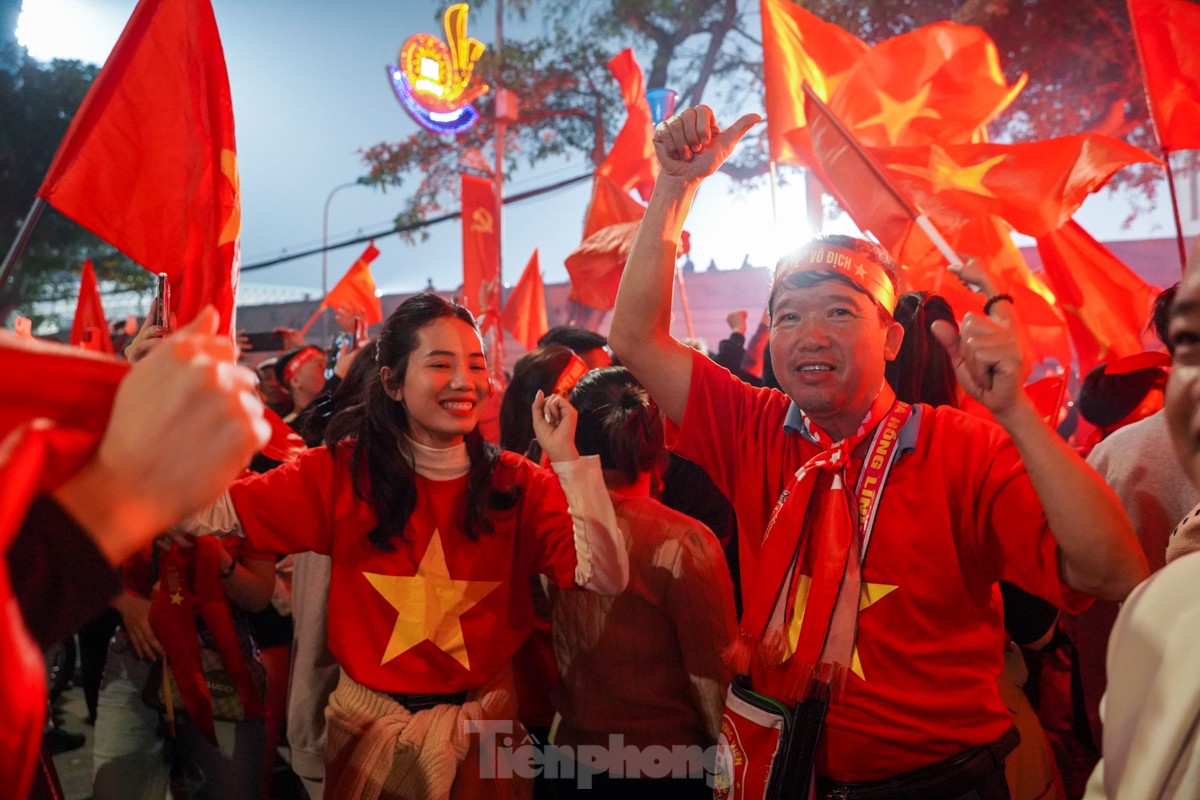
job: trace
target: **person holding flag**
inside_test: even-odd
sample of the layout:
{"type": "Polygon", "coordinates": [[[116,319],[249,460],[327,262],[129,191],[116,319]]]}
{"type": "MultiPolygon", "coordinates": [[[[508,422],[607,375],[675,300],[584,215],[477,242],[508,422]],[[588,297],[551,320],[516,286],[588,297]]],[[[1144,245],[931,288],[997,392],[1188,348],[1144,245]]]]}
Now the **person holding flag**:
{"type": "Polygon", "coordinates": [[[1007,580],[1070,611],[1087,607],[1090,595],[1120,600],[1148,573],[1145,559],[1116,496],[1045,424],[1021,387],[1022,357],[1012,300],[998,294],[981,314],[966,314],[960,332],[939,321],[932,330],[950,353],[960,385],[994,415],[999,427],[952,409],[900,403],[884,379],[884,364],[896,356],[904,331],[892,318],[897,296],[895,268],[881,247],[852,237],[821,237],[779,262],[769,303],[772,363],[783,392],[750,388],[670,338],[668,328],[674,248],[699,183],[717,170],[758,117],[748,114],[723,131],[704,105],[660,123],[654,136],[661,172],[621,282],[609,339],[615,355],[639,378],[669,418],[671,446],[703,467],[736,507],[745,612],[730,659],[740,676],[730,691],[718,754],[718,790],[733,785],[735,797],[803,796],[814,777],[820,797],[1007,798],[1003,761],[1018,739],[997,688],[1004,634],[996,581],[1007,580]]]}
{"type": "Polygon", "coordinates": [[[327,710],[324,797],[527,797],[530,784],[522,779],[487,778],[484,769],[497,755],[478,748],[480,724],[508,724],[516,713],[509,662],[531,629],[534,613],[528,586],[534,573],[545,574],[562,588],[580,587],[609,596],[623,591],[629,577],[627,556],[596,457],[580,458],[574,443],[575,413],[562,396],[537,397],[532,408],[534,431],[551,462],[552,472],[486,444],[478,430],[481,409],[493,390],[476,321],[468,310],[427,292],[403,302],[385,323],[371,356],[377,365],[357,402],[337,413],[326,428],[325,446],[308,449],[293,462],[234,483],[220,501],[179,527],[191,534],[238,533],[255,547],[283,553],[313,551],[331,556],[328,622],[329,646],[342,671],[327,710]]]}

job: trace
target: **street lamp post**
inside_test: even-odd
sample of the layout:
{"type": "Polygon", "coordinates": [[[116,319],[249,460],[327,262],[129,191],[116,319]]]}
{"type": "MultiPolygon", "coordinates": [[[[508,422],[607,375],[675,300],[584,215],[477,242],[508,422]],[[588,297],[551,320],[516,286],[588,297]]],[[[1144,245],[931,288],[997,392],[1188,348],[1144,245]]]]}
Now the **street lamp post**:
{"type": "MultiPolygon", "coordinates": [[[[328,258],[329,236],[329,218],[331,202],[336,194],[343,189],[363,184],[361,179],[355,181],[336,185],[328,194],[324,205],[323,222],[322,255],[322,281],[321,285],[323,301],[328,292],[328,258]]],[[[322,320],[322,335],[326,340],[329,336],[328,317],[324,316],[322,320]]]]}

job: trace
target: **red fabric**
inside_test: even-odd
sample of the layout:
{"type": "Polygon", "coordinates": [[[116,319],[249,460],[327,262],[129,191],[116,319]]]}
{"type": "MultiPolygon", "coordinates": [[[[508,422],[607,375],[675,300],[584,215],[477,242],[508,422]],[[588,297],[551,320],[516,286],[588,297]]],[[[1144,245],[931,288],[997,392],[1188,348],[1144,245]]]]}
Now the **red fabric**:
{"type": "Polygon", "coordinates": [[[601,229],[584,240],[579,247],[565,258],[565,265],[571,280],[570,300],[603,311],[612,310],[624,267],[641,221],[634,221],[611,225],[601,229]]]}
{"type": "Polygon", "coordinates": [[[1050,375],[1025,386],[1025,390],[1029,398],[1045,422],[1053,428],[1057,428],[1059,412],[1064,400],[1068,374],[1064,372],[1056,375],[1050,375]]]}
{"type": "Polygon", "coordinates": [[[604,228],[615,224],[640,221],[645,212],[645,206],[616,185],[608,178],[602,175],[596,175],[583,231],[583,240],[588,239],[591,235],[604,228]]]}
{"type": "Polygon", "coordinates": [[[632,50],[627,48],[610,60],[607,65],[619,83],[627,114],[626,120],[607,156],[596,170],[596,175],[606,177],[624,193],[635,188],[643,199],[648,201],[653,189],[658,167],[652,140],[654,125],[644,88],[643,75],[632,50]]]}
{"type": "Polygon", "coordinates": [[[501,303],[499,232],[497,225],[499,211],[493,181],[463,173],[462,178],[462,216],[464,276],[462,304],[478,317],[483,317],[481,328],[488,326],[499,312],[501,303]]]}
{"type": "Polygon", "coordinates": [[[1065,225],[1089,194],[1102,188],[1117,171],[1132,164],[1159,161],[1145,151],[1121,141],[1098,135],[1085,134],[1012,145],[985,144],[955,144],[871,150],[875,158],[887,171],[889,178],[943,227],[956,227],[970,217],[992,214],[1003,218],[1021,233],[1036,237],[1065,225]]]}
{"type": "Polygon", "coordinates": [[[1080,374],[1085,374],[1100,363],[1143,351],[1141,332],[1150,316],[1159,288],[1147,284],[1075,222],[1071,221],[1061,229],[1038,238],[1037,244],[1042,260],[1044,273],[1059,299],[1059,306],[1064,310],[1079,364],[1080,374]]]}
{"type": "Polygon", "coordinates": [[[231,331],[239,264],[240,203],[232,106],[222,47],[209,0],[140,0],[118,42],[75,115],[38,193],[57,209],[105,239],[149,271],[169,274],[179,324],[188,322],[210,303],[220,312],[220,332],[231,331]]]}
{"type": "Polygon", "coordinates": [[[263,713],[262,701],[245,660],[219,578],[221,542],[214,537],[201,537],[196,540],[194,547],[186,550],[176,546],[163,555],[160,561],[160,580],[151,597],[150,621],[167,654],[167,660],[192,723],[213,745],[217,746],[211,696],[202,668],[197,616],[203,619],[232,678],[248,719],[259,719],[263,713]]]}
{"type": "MultiPolygon", "coordinates": [[[[831,704],[817,762],[818,773],[846,781],[876,780],[915,769],[1000,737],[1012,723],[997,690],[1004,639],[1001,607],[993,591],[996,580],[1005,579],[1074,612],[1086,608],[1090,600],[1061,584],[1057,567],[1057,547],[1046,526],[1040,504],[1010,439],[998,428],[954,409],[920,406],[920,427],[913,451],[899,458],[885,487],[862,577],[863,583],[899,587],[860,612],[857,647],[865,680],[850,676],[842,701],[831,704]]],[[[751,388],[697,353],[683,425],[668,430],[673,449],[702,466],[734,506],[737,515],[743,588],[755,576],[762,534],[775,503],[797,467],[817,453],[817,447],[783,427],[790,402],[781,392],[751,388]]],[[[755,674],[756,688],[774,694],[774,672],[755,674]]],[[[861,460],[855,458],[850,469],[856,479],[861,460]]],[[[800,532],[780,530],[778,534],[796,536],[800,532]]]]}
{"type": "Polygon", "coordinates": [[[1200,40],[1200,5],[1186,0],[1127,0],[1143,71],[1149,105],[1159,143],[1163,150],[1200,149],[1200,55],[1195,47],[1200,40]]]}
{"type": "Polygon", "coordinates": [[[1026,83],[1024,74],[1010,86],[1001,71],[996,46],[982,29],[940,21],[876,44],[854,64],[828,98],[828,104],[865,146],[898,146],[981,141],[986,134],[986,124],[1009,106],[1026,83]]]}
{"type": "Polygon", "coordinates": [[[87,259],[84,263],[78,300],[69,343],[97,352],[113,354],[112,341],[100,298],[99,288],[91,259],[87,259]]]}
{"type": "MultiPolygon", "coordinates": [[[[112,359],[86,354],[77,349],[57,346],[0,333],[0,373],[4,374],[7,391],[0,391],[0,508],[0,551],[6,551],[18,532],[31,503],[40,494],[50,490],[82,465],[95,449],[108,418],[116,386],[128,367],[112,359]]],[[[44,662],[40,652],[26,630],[22,613],[11,593],[7,559],[0,559],[0,707],[4,707],[5,723],[0,728],[0,780],[15,798],[27,794],[40,743],[46,705],[44,662]]]]}
{"type": "Polygon", "coordinates": [[[511,333],[528,351],[536,347],[538,339],[549,330],[544,293],[544,286],[540,271],[538,251],[535,249],[518,282],[511,292],[501,314],[501,323],[503,328],[511,333]]]}
{"type": "MultiPolygon", "coordinates": [[[[366,537],[376,520],[370,506],[355,495],[351,480],[349,448],[341,447],[335,457],[323,447],[310,449],[293,462],[233,484],[229,491],[249,541],[260,549],[284,553],[311,550],[332,556],[329,602],[329,646],[336,659],[353,679],[378,692],[447,693],[478,687],[505,666],[532,629],[534,611],[529,586],[531,575],[541,572],[562,588],[573,586],[576,562],[572,523],[560,485],[552,474],[511,453],[504,453],[493,477],[497,486],[516,484],[524,488],[516,508],[490,515],[495,529],[472,543],[462,530],[460,522],[466,491],[466,476],[451,481],[432,481],[416,476],[417,506],[397,550],[389,553],[373,547],[366,537]],[[459,617],[469,668],[427,638],[382,663],[398,623],[398,612],[364,575],[369,574],[406,578],[417,575],[437,530],[449,574],[452,580],[501,583],[459,617]]],[[[453,618],[429,608],[428,622],[446,623],[453,618]]]]}
{"type": "Polygon", "coordinates": [[[376,285],[369,267],[378,255],[379,251],[372,241],[347,272],[327,294],[321,305],[333,309],[349,306],[354,309],[354,315],[364,320],[365,325],[369,326],[383,321],[383,316],[381,302],[376,293],[376,285]]]}
{"type": "Polygon", "coordinates": [[[261,451],[263,455],[275,461],[286,462],[295,460],[307,447],[300,435],[276,413],[264,406],[264,416],[272,428],[270,438],[261,451]]]}
{"type": "Polygon", "coordinates": [[[805,129],[807,119],[800,87],[806,81],[822,99],[827,101],[851,67],[868,49],[867,45],[844,29],[823,20],[789,0],[761,0],[763,43],[763,73],[768,143],[772,160],[797,166],[814,166],[814,161],[805,129]],[[785,137],[788,131],[799,130],[794,136],[785,137]]]}

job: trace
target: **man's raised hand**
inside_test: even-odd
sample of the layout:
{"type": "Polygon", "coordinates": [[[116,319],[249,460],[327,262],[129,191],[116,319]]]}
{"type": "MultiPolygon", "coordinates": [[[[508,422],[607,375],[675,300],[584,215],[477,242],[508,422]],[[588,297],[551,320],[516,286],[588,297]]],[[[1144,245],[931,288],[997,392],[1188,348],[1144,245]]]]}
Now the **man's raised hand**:
{"type": "Polygon", "coordinates": [[[686,109],[656,126],[653,138],[654,146],[663,174],[670,177],[701,179],[714,173],[727,158],[747,131],[762,119],[758,114],[746,114],[729,127],[723,130],[718,127],[711,109],[704,104],[686,109]]]}

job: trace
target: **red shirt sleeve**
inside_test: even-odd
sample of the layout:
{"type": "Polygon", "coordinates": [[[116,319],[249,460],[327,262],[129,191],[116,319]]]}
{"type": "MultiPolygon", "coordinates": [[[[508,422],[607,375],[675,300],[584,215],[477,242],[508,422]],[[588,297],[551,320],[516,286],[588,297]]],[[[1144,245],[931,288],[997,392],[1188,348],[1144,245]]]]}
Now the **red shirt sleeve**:
{"type": "Polygon", "coordinates": [[[559,587],[570,588],[574,586],[574,575],[577,563],[572,516],[569,512],[566,498],[555,474],[551,471],[537,466],[517,454],[503,452],[498,471],[513,470],[512,478],[522,485],[518,524],[520,540],[526,550],[532,572],[544,574],[559,587]]]}
{"type": "Polygon", "coordinates": [[[243,478],[230,486],[230,495],[250,548],[259,553],[293,553],[310,551],[329,555],[334,527],[334,498],[339,483],[350,480],[348,457],[335,459],[324,446],[307,450],[295,460],[264,473],[243,478]]]}

